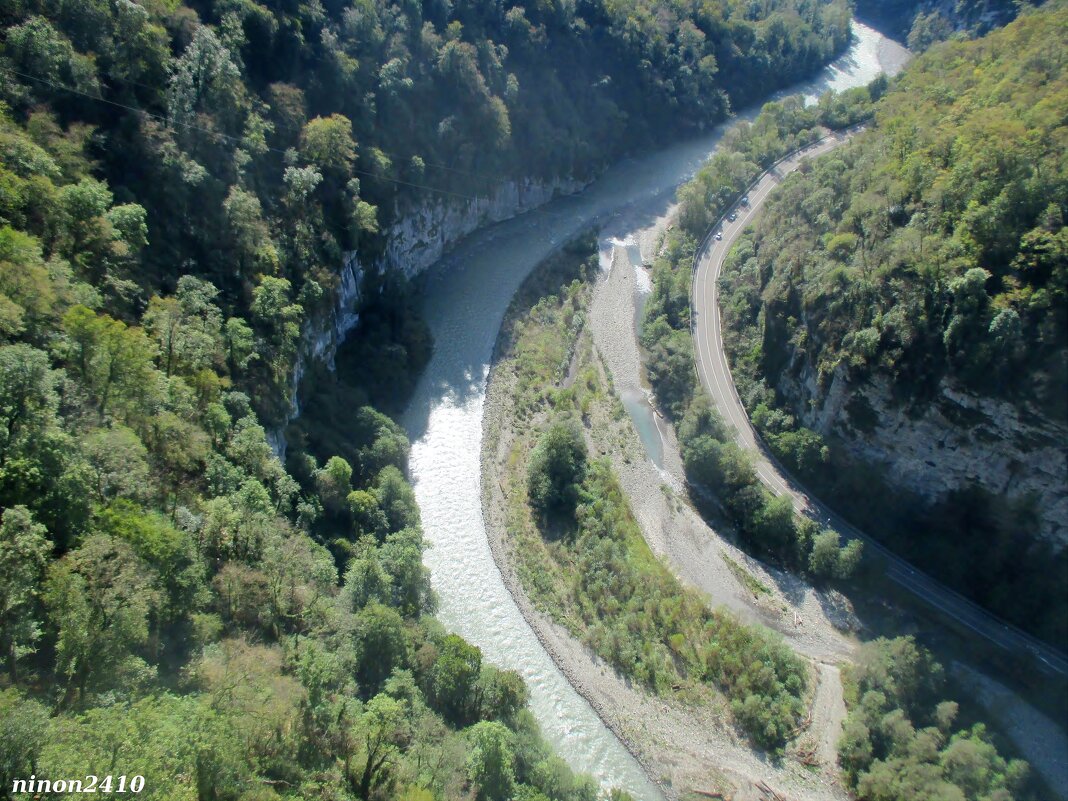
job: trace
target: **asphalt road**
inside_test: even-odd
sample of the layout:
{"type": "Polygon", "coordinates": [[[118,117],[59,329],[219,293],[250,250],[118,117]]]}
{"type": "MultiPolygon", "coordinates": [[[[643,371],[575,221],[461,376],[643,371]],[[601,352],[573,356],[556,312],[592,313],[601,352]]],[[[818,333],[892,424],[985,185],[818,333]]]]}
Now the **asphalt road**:
{"type": "Polygon", "coordinates": [[[695,356],[701,383],[711,394],[722,416],[735,430],[738,444],[754,453],[756,470],[761,480],[777,495],[790,495],[796,509],[838,530],[845,537],[863,540],[867,552],[881,555],[887,577],[921,600],[992,643],[1011,652],[1030,655],[1038,667],[1046,672],[1068,675],[1068,659],[1059,651],[995,616],[914,567],[848,523],[804,490],[803,486],[788,474],[770,453],[753,428],[735,388],[723,344],[718,297],[718,278],[727,253],[748,224],[754,221],[771,191],[805,159],[827,152],[848,140],[852,134],[834,133],[818,143],[792,155],[764,174],[748,193],[749,206],[738,204],[728,211],[738,214],[733,223],[724,216],[717,229],[722,231],[722,241],[708,235],[697,253],[692,286],[695,356]]]}

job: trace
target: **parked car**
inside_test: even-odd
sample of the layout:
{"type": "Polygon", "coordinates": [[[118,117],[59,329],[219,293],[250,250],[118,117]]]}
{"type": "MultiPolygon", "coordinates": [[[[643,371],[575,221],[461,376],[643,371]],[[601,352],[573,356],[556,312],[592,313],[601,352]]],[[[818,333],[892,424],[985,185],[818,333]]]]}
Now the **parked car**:
{"type": "Polygon", "coordinates": [[[722,233],[720,232],[716,232],[715,237],[714,237],[716,241],[721,241],[722,239],[722,233]]]}
{"type": "Polygon", "coordinates": [[[731,212],[728,217],[728,220],[731,222],[735,221],[737,216],[735,212],[731,212]]]}
{"type": "Polygon", "coordinates": [[[746,206],[750,205],[749,204],[749,200],[748,196],[744,196],[741,200],[741,205],[746,206]]]}

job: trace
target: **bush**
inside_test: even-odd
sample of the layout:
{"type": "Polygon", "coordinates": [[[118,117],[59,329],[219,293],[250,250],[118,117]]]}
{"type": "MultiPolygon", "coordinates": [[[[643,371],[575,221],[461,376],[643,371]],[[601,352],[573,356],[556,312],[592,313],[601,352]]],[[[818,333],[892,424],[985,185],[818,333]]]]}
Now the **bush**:
{"type": "Polygon", "coordinates": [[[863,552],[863,543],[859,540],[851,540],[844,547],[840,547],[840,537],[837,531],[826,529],[814,536],[807,566],[814,577],[844,579],[850,577],[855,571],[863,552]]]}
{"type": "Polygon", "coordinates": [[[531,507],[543,520],[573,514],[578,498],[578,488],[585,474],[587,453],[583,436],[576,426],[563,422],[555,422],[545,431],[531,455],[529,467],[527,489],[531,507]]]}

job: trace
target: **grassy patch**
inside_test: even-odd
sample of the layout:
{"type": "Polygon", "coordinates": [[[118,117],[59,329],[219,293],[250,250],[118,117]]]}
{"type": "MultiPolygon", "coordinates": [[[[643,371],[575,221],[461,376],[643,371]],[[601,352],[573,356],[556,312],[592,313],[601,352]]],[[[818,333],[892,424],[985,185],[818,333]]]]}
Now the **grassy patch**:
{"type": "Polygon", "coordinates": [[[721,557],[731,571],[740,582],[755,595],[770,594],[771,592],[770,588],[757,579],[753,574],[740,564],[723,553],[721,557]]]}

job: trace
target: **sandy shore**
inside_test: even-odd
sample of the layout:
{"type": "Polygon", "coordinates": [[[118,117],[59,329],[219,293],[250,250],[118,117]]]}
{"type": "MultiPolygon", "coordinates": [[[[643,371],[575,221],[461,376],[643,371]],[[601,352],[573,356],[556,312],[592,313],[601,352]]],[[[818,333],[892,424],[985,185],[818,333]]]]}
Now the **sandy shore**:
{"type": "MultiPolygon", "coordinates": [[[[670,422],[655,418],[663,449],[663,471],[646,458],[636,434],[631,428],[640,458],[623,458],[619,451],[612,453],[614,466],[651,549],[666,560],[680,579],[707,595],[713,604],[725,606],[747,622],[763,624],[782,634],[794,650],[816,661],[836,663],[851,656],[855,643],[845,633],[858,625],[845,598],[835,591],[819,591],[786,571],[771,568],[754,559],[714,529],[682,498],[685,479],[680,449],[670,422]],[[726,559],[743,567],[769,591],[755,595],[738,578],[726,559]],[[649,492],[649,487],[664,487],[662,492],[649,492]]],[[[623,321],[634,320],[636,287],[646,278],[635,271],[647,272],[642,267],[630,264],[625,247],[616,245],[610,255],[602,251],[602,264],[611,268],[595,290],[588,320],[592,339],[609,372],[617,396],[625,392],[644,392],[639,348],[634,330],[623,321]]],[[[673,218],[674,209],[631,237],[640,248],[644,262],[651,264],[663,233],[673,218]]],[[[609,229],[606,240],[621,240],[609,229]]],[[[629,223],[624,218],[616,226],[624,229],[629,223]]]]}
{"type": "MultiPolygon", "coordinates": [[[[849,797],[838,782],[833,749],[845,713],[836,663],[851,651],[850,641],[835,631],[808,589],[800,589],[786,576],[773,574],[713,534],[675,490],[681,487],[681,461],[669,426],[660,426],[670,443],[665,449],[665,463],[671,469],[660,472],[645,456],[639,439],[627,416],[610,432],[593,433],[595,449],[611,458],[649,544],[685,582],[707,593],[712,603],[727,606],[749,622],[762,623],[782,631],[797,651],[813,658],[810,723],[782,760],[774,761],[753,749],[731,725],[722,700],[696,706],[673,698],[655,697],[632,685],[533,605],[517,575],[506,525],[507,505],[502,477],[513,442],[513,374],[497,365],[491,371],[485,409],[482,452],[483,508],[492,553],[508,589],[546,651],[567,678],[671,800],[692,792],[744,799],[761,799],[760,782],[791,798],[830,801],[849,797]],[[756,596],[742,585],[721,557],[725,551],[769,588],[756,596]],[[813,766],[805,767],[795,755],[800,751],[813,766]]],[[[596,286],[585,343],[598,345],[596,358],[615,382],[640,381],[635,338],[619,336],[620,320],[633,320],[634,277],[623,248],[609,245],[613,267],[596,286]],[[630,344],[633,372],[600,348],[601,334],[617,341],[620,355],[630,344]]],[[[669,221],[666,215],[644,234],[643,245],[648,244],[669,221]]]]}

